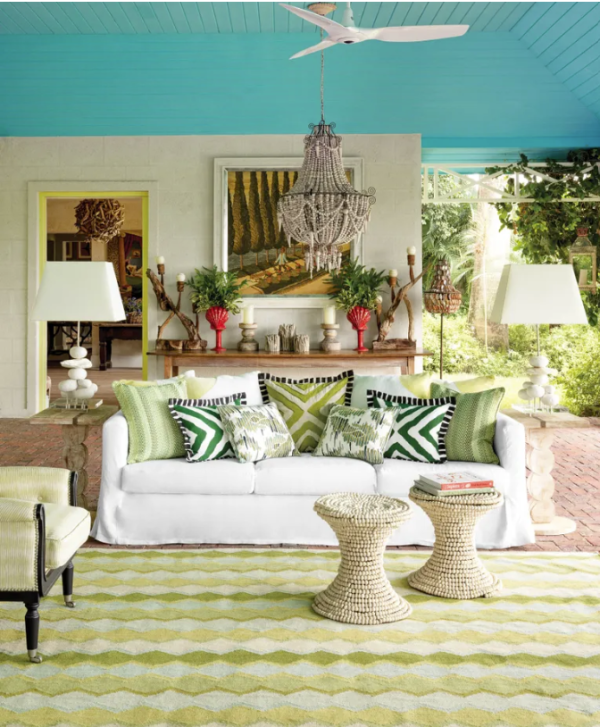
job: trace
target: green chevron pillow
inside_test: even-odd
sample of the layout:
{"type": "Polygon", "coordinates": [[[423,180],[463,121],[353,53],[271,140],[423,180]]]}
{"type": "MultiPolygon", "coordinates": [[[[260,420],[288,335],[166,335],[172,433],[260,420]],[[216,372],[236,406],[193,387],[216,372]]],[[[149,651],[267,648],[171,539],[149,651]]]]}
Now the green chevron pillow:
{"type": "Polygon", "coordinates": [[[431,395],[437,397],[456,397],[456,411],[450,423],[446,437],[447,459],[453,461],[475,462],[491,464],[498,464],[499,460],[493,446],[497,416],[500,405],[505,394],[505,388],[492,389],[476,393],[459,393],[442,384],[432,383],[431,388],[431,395]]]}
{"type": "Polygon", "coordinates": [[[224,429],[217,407],[224,404],[246,405],[246,393],[240,393],[224,397],[212,399],[170,399],[168,404],[171,415],[179,427],[183,436],[186,452],[187,462],[200,462],[226,458],[235,458],[235,454],[228,436],[224,429]]]}
{"type": "Polygon", "coordinates": [[[369,408],[391,408],[394,413],[394,420],[384,456],[386,458],[433,463],[443,463],[447,460],[445,441],[446,434],[456,407],[456,399],[451,397],[435,399],[418,399],[392,395],[368,389],[367,398],[369,408]]]}
{"type": "Polygon", "coordinates": [[[358,459],[374,464],[383,464],[384,451],[394,418],[392,409],[361,409],[345,406],[334,405],[331,409],[322,435],[314,454],[315,456],[344,457],[358,459]]]}
{"type": "Polygon", "coordinates": [[[218,407],[218,412],[221,417],[224,428],[229,437],[237,459],[243,462],[255,462],[267,459],[288,457],[293,455],[295,447],[293,439],[275,403],[259,406],[246,406],[224,405],[218,407]]]}
{"type": "Polygon", "coordinates": [[[317,445],[325,425],[330,408],[335,404],[350,404],[354,376],[351,370],[338,375],[329,377],[316,377],[298,380],[279,377],[266,373],[259,373],[259,383],[264,403],[275,403],[283,417],[299,452],[312,452],[317,445]]]}
{"type": "Polygon", "coordinates": [[[139,463],[144,461],[185,457],[185,449],[183,439],[176,423],[169,414],[168,401],[173,398],[184,398],[186,394],[186,382],[182,381],[141,387],[114,381],[112,386],[122,411],[127,421],[129,436],[128,464],[139,463]]]}

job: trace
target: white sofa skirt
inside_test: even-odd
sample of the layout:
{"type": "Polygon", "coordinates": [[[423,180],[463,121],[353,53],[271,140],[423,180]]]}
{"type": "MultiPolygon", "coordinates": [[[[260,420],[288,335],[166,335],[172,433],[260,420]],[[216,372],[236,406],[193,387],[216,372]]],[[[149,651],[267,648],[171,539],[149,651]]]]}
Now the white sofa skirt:
{"type": "Polygon", "coordinates": [[[413,513],[411,519],[399,527],[388,542],[392,545],[432,545],[434,540],[433,526],[423,510],[407,500],[410,487],[420,473],[467,470],[492,480],[504,496],[504,505],[481,518],[476,531],[476,545],[481,548],[504,548],[531,543],[535,540],[528,507],[525,478],[525,440],[522,426],[508,417],[499,417],[495,443],[501,466],[454,462],[438,465],[389,460],[377,467],[355,460],[305,456],[246,464],[231,460],[191,464],[183,460],[166,460],[127,465],[128,435],[125,418],[120,413],[109,419],[104,428],[102,482],[97,516],[92,532],[93,537],[105,543],[128,545],[188,544],[337,545],[332,529],[313,511],[314,502],[322,495],[332,492],[357,492],[386,494],[409,502],[413,513]]]}

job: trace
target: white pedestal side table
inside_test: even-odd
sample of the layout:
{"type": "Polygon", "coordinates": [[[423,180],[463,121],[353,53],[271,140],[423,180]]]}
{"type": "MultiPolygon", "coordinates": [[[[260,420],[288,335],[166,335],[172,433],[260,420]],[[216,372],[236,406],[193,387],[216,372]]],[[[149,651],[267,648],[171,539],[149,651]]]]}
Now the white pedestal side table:
{"type": "Polygon", "coordinates": [[[558,429],[589,428],[593,426],[588,419],[566,412],[547,413],[541,412],[529,414],[513,409],[508,409],[501,412],[522,424],[526,430],[526,439],[528,447],[527,463],[530,473],[527,480],[530,512],[536,534],[545,535],[562,535],[574,532],[577,526],[575,521],[566,517],[556,515],[554,499],[555,484],[552,473],[555,461],[554,455],[551,449],[554,439],[554,431],[558,429]]]}
{"type": "Polygon", "coordinates": [[[354,624],[371,625],[398,621],[410,615],[412,608],[392,587],[385,573],[383,560],[386,542],[398,525],[411,517],[411,509],[407,504],[399,500],[381,495],[369,495],[353,493],[337,493],[319,498],[314,505],[316,513],[331,526],[339,540],[341,560],[337,576],[327,589],[317,594],[312,605],[314,612],[333,620],[354,624]]]}

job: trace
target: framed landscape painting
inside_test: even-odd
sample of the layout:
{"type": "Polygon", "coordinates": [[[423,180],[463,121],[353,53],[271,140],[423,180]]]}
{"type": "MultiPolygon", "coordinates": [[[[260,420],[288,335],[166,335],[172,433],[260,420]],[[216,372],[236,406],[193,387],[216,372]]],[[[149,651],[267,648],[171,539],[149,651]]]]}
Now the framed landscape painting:
{"type": "MultiPolygon", "coordinates": [[[[305,267],[302,241],[288,241],[277,220],[277,200],[295,184],[302,158],[286,159],[215,159],[215,263],[224,270],[234,271],[240,281],[246,281],[243,291],[243,298],[252,298],[252,304],[261,307],[322,307],[324,298],[331,292],[328,272],[323,270],[310,274],[305,267]]],[[[349,181],[358,189],[362,189],[362,159],[348,158],[344,162],[349,181]]],[[[343,258],[361,258],[361,238],[342,246],[343,258]]]]}

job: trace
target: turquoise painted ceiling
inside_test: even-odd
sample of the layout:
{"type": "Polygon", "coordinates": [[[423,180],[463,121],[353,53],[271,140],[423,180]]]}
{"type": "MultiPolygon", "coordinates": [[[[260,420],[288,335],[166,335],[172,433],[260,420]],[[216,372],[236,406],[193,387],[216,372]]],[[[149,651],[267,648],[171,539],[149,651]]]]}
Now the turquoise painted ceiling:
{"type": "MultiPolygon", "coordinates": [[[[202,3],[48,3],[0,3],[0,135],[247,134],[303,133],[308,122],[318,120],[318,56],[289,61],[289,55],[316,42],[316,29],[272,2],[202,3]]],[[[600,3],[353,2],[356,24],[362,27],[467,23],[471,30],[461,38],[414,44],[370,42],[348,47],[334,47],[326,52],[326,109],[328,118],[337,120],[339,133],[422,133],[424,146],[440,157],[449,149],[459,149],[463,157],[476,156],[484,148],[497,156],[512,155],[515,149],[532,149],[535,153],[600,144],[600,3]]],[[[341,20],[343,3],[339,3],[333,19],[341,20]]]]}

